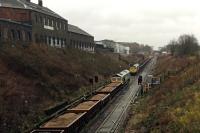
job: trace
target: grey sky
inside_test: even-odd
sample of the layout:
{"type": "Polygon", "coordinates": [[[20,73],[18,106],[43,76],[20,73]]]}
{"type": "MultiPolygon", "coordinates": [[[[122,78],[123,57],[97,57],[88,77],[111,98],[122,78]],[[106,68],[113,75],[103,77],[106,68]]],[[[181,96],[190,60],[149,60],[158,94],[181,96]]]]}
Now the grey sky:
{"type": "MultiPolygon", "coordinates": [[[[91,34],[95,36],[95,40],[107,39],[111,39],[117,41],[122,41],[137,42],[150,45],[156,47],[162,46],[167,44],[171,39],[176,38],[181,34],[186,33],[190,34],[193,33],[200,41],[200,7],[199,9],[200,1],[198,0],[43,0],[44,6],[48,7],[59,14],[66,18],[70,23],[78,26],[85,30],[91,34]]],[[[32,2],[37,3],[37,0],[32,0],[32,2]]]]}

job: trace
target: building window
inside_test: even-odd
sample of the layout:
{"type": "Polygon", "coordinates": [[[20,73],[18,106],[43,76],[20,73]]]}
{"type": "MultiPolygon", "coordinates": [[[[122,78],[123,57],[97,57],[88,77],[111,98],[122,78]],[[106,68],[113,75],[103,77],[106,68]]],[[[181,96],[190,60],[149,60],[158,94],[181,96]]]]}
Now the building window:
{"type": "Polygon", "coordinates": [[[61,37],[61,46],[63,46],[63,39],[61,37]]]}
{"type": "Polygon", "coordinates": [[[46,22],[44,17],[43,20],[43,24],[46,25],[46,22]]]}
{"type": "Polygon", "coordinates": [[[29,32],[27,32],[28,41],[31,41],[31,33],[29,32]]]}
{"type": "Polygon", "coordinates": [[[17,33],[17,39],[20,40],[21,40],[21,31],[18,30],[17,33]]]}
{"type": "Polygon", "coordinates": [[[51,20],[47,19],[47,25],[50,26],[50,21],[51,20]]]}
{"type": "Polygon", "coordinates": [[[48,44],[51,45],[51,37],[49,35],[48,40],[48,44]]]}
{"type": "Polygon", "coordinates": [[[63,29],[66,30],[65,24],[63,24],[63,29]]]}
{"type": "Polygon", "coordinates": [[[14,41],[15,38],[15,32],[12,28],[11,32],[11,36],[14,41]]]}
{"type": "Polygon", "coordinates": [[[53,37],[51,37],[51,46],[54,47],[55,46],[54,43],[53,37]]]}
{"type": "Polygon", "coordinates": [[[62,42],[60,38],[59,42],[59,46],[61,46],[62,42]]]}
{"type": "Polygon", "coordinates": [[[60,29],[62,29],[62,23],[60,21],[60,29]]]}
{"type": "Polygon", "coordinates": [[[62,39],[62,46],[65,47],[64,39],[62,39]]]}
{"type": "Polygon", "coordinates": [[[21,39],[22,41],[26,41],[25,32],[23,29],[21,32],[21,39]]]}
{"type": "Polygon", "coordinates": [[[55,45],[55,37],[53,37],[53,45],[55,45]]]}
{"type": "Polygon", "coordinates": [[[54,23],[53,19],[51,22],[51,26],[53,27],[54,23]]]}
{"type": "Polygon", "coordinates": [[[42,17],[40,15],[39,19],[40,17],[40,22],[42,25],[42,17]]]}
{"type": "Polygon", "coordinates": [[[72,40],[70,40],[70,45],[72,45],[72,40]]]}
{"type": "Polygon", "coordinates": [[[56,29],[58,29],[58,23],[56,21],[56,29]]]}
{"type": "Polygon", "coordinates": [[[57,45],[59,45],[59,38],[57,38],[57,45]]]}

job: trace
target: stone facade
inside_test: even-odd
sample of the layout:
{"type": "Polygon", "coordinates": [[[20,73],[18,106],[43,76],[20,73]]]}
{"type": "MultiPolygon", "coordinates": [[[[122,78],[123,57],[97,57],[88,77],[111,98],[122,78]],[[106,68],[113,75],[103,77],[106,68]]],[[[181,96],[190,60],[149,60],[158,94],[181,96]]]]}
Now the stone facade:
{"type": "Polygon", "coordinates": [[[78,49],[90,52],[94,52],[94,37],[92,36],[87,33],[86,33],[81,29],[75,26],[71,25],[69,25],[69,33],[70,43],[70,47],[74,48],[78,48],[78,49]]]}
{"type": "Polygon", "coordinates": [[[54,47],[59,47],[59,48],[63,47],[67,47],[68,44],[69,46],[69,40],[68,25],[68,21],[64,19],[57,18],[49,15],[43,14],[39,12],[32,12],[31,15],[32,25],[32,29],[33,39],[35,43],[47,44],[48,45],[54,47]]]}
{"type": "Polygon", "coordinates": [[[5,19],[0,19],[0,42],[5,42],[18,43],[22,43],[23,45],[30,44],[28,43],[32,42],[32,30],[31,25],[25,24],[23,24],[19,22],[15,22],[5,19]]]}

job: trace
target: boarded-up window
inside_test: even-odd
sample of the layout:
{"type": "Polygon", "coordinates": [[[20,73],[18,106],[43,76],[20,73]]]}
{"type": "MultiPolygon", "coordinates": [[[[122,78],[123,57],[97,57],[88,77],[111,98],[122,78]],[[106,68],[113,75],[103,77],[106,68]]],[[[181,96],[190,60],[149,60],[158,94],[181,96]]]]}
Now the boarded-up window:
{"type": "Polygon", "coordinates": [[[59,38],[57,38],[57,44],[59,44],[59,38]]]}
{"type": "Polygon", "coordinates": [[[17,32],[17,39],[20,40],[21,40],[21,31],[19,29],[17,32]]]}
{"type": "Polygon", "coordinates": [[[53,37],[53,43],[55,46],[55,37],[53,37]]]}
{"type": "Polygon", "coordinates": [[[27,40],[30,41],[32,40],[31,33],[29,32],[27,32],[27,40]]]}
{"type": "Polygon", "coordinates": [[[12,28],[11,33],[11,37],[14,41],[15,39],[15,32],[12,28]]]}

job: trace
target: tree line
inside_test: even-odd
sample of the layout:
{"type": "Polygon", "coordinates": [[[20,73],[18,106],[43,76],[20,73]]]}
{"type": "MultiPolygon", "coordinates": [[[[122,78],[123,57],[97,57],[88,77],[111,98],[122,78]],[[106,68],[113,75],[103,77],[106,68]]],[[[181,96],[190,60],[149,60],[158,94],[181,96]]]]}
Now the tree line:
{"type": "Polygon", "coordinates": [[[181,56],[188,55],[197,55],[199,51],[199,44],[197,38],[193,35],[188,34],[184,34],[180,36],[179,37],[178,39],[174,39],[169,42],[165,47],[161,48],[161,51],[167,51],[171,53],[173,55],[181,56]]]}

